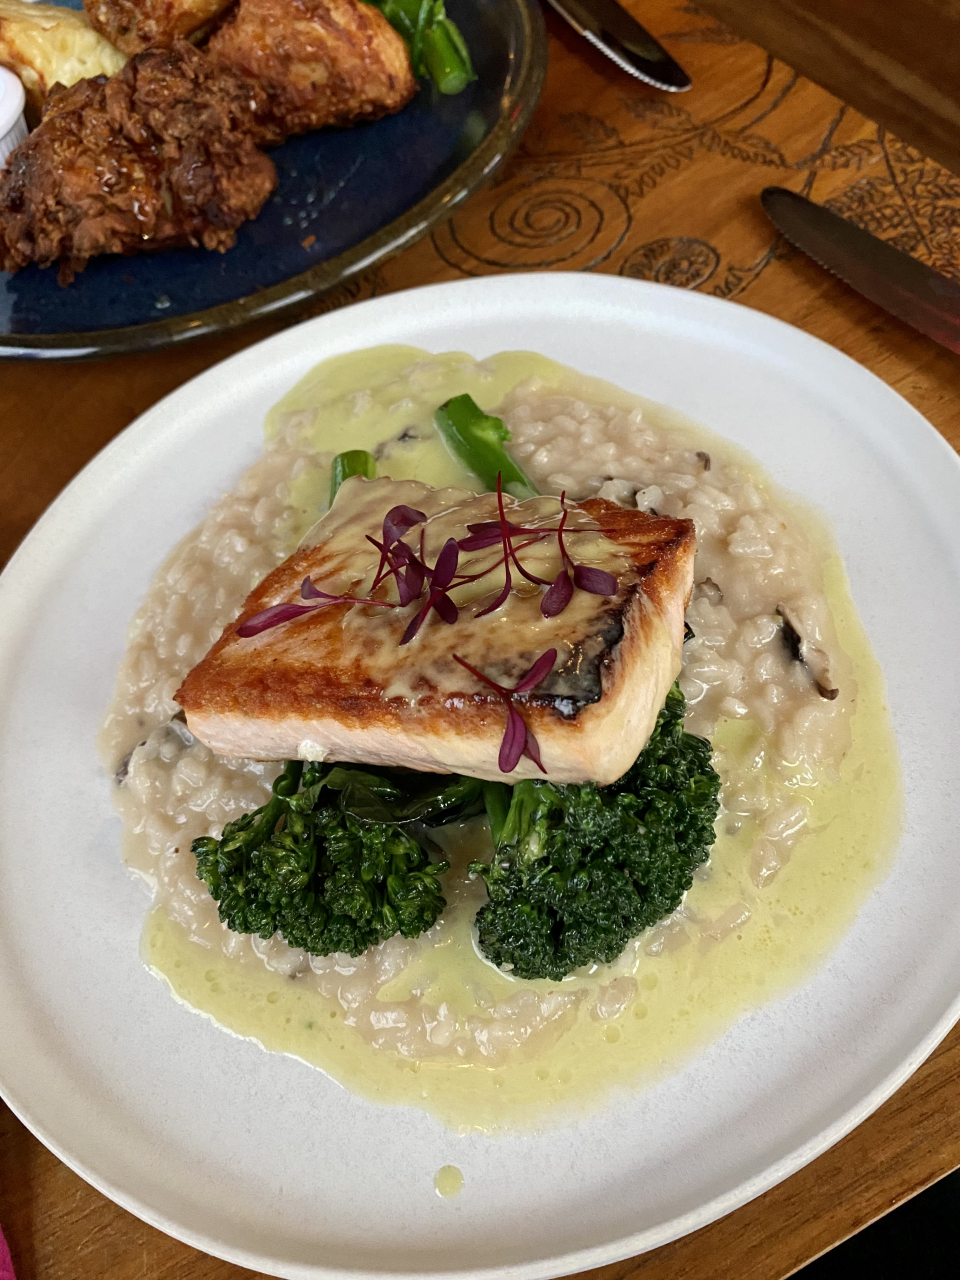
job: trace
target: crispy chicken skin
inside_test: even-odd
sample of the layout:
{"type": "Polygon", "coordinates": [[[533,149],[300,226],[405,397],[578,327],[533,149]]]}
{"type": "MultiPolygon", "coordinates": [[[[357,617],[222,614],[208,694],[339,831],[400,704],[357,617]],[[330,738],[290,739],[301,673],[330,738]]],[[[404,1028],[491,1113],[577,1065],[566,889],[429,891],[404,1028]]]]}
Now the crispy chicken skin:
{"type": "Polygon", "coordinates": [[[139,53],[116,75],[83,81],[50,97],[40,125],[13,153],[0,177],[0,265],[12,272],[33,262],[43,266],[59,261],[61,282],[67,282],[95,255],[190,243],[224,251],[234,243],[238,226],[256,215],[277,182],[273,163],[257,146],[257,112],[263,110],[264,93],[181,40],[171,49],[139,53]]]}
{"type": "MultiPolygon", "coordinates": [[[[474,664],[510,689],[543,650],[555,645],[561,656],[552,674],[517,704],[539,744],[547,777],[555,781],[611,783],[624,774],[646,743],[668,691],[680,670],[685,611],[692,585],[695,533],[692,523],[628,511],[602,499],[570,504],[599,525],[622,558],[616,597],[582,596],[577,605],[547,621],[540,616],[540,594],[513,595],[512,612],[476,618],[468,607],[451,626],[432,620],[406,649],[397,645],[408,620],[406,611],[374,610],[346,619],[351,605],[334,603],[249,639],[238,636],[237,628],[258,612],[278,603],[297,600],[305,575],[322,584],[353,568],[358,553],[331,537],[297,551],[250,594],[240,616],[186,678],[176,695],[192,732],[218,754],[266,759],[305,758],[393,765],[500,780],[498,754],[507,716],[503,701],[457,664],[451,655],[469,655],[474,664]]],[[[383,513],[397,501],[429,510],[430,492],[417,482],[347,480],[340,493],[355,506],[381,489],[383,513]]],[[[506,780],[545,776],[525,757],[506,780]]],[[[360,549],[368,521],[361,521],[354,547],[360,549]]]]}
{"type": "Polygon", "coordinates": [[[208,49],[241,74],[262,85],[269,97],[278,139],[330,125],[342,126],[399,111],[411,98],[417,88],[404,41],[375,7],[353,0],[241,0],[234,15],[212,37],[208,49]]]}
{"type": "Polygon", "coordinates": [[[232,0],[84,0],[84,7],[91,26],[125,54],[133,55],[149,47],[169,47],[176,39],[189,36],[207,24],[229,6],[232,0]]]}

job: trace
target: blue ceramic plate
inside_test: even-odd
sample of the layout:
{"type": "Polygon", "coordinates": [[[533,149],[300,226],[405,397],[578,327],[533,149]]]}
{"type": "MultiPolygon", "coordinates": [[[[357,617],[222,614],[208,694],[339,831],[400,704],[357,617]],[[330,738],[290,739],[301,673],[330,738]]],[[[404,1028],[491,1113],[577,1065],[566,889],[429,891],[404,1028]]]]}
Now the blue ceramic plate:
{"type": "Polygon", "coordinates": [[[223,255],[198,248],[96,258],[66,287],[58,286],[55,269],[28,268],[15,274],[0,273],[0,356],[81,357],[154,348],[236,326],[259,317],[281,314],[414,243],[490,177],[519,139],[539,96],[547,61],[546,38],[536,0],[448,0],[447,9],[467,39],[479,79],[458,96],[446,98],[426,84],[400,114],[347,130],[328,129],[291,140],[272,152],[280,185],[257,218],[240,229],[236,246],[223,255]]]}

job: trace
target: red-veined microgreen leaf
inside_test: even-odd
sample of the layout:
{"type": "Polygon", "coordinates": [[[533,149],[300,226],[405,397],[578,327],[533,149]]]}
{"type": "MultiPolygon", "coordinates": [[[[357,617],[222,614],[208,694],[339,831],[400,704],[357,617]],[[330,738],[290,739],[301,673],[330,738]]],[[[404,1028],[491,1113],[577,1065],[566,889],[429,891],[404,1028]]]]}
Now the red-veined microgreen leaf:
{"type": "Polygon", "coordinates": [[[434,590],[446,591],[455,576],[459,559],[459,550],[457,542],[454,538],[450,538],[444,545],[439,554],[431,574],[431,584],[434,590]]]}
{"type": "Polygon", "coordinates": [[[522,755],[527,755],[543,773],[547,772],[541,761],[539,747],[535,737],[511,701],[515,694],[529,691],[542,682],[552,669],[557,657],[557,649],[550,649],[540,656],[512,689],[508,689],[496,682],[455,653],[453,659],[480,681],[495,691],[505,702],[507,709],[507,722],[499,752],[498,763],[501,772],[508,773],[514,770],[522,755]]]}
{"type": "Polygon", "coordinates": [[[566,566],[564,567],[542,598],[540,608],[542,615],[548,618],[558,616],[569,604],[573,594],[573,589],[566,566]]]}
{"type": "Polygon", "coordinates": [[[613,596],[617,594],[618,584],[616,577],[608,572],[595,567],[578,564],[574,566],[573,580],[576,587],[589,593],[604,596],[613,596]]]}
{"type": "Polygon", "coordinates": [[[556,648],[551,648],[543,653],[534,663],[523,677],[517,682],[512,691],[514,693],[528,692],[541,683],[552,670],[557,658],[558,652],[556,648]]]}
{"type": "Polygon", "coordinates": [[[510,773],[515,769],[525,749],[527,734],[528,730],[524,721],[512,704],[507,702],[507,725],[500,746],[498,758],[498,765],[502,773],[510,773]]]}
{"type": "Polygon", "coordinates": [[[539,745],[533,733],[527,727],[523,753],[534,762],[541,772],[545,774],[546,770],[542,763],[540,755],[539,745]]]}
{"type": "Polygon", "coordinates": [[[254,615],[237,628],[236,634],[242,638],[249,638],[305,614],[314,612],[319,606],[315,604],[305,605],[290,603],[285,603],[272,606],[254,615]]]}
{"type": "Polygon", "coordinates": [[[407,505],[401,504],[390,509],[384,518],[383,525],[383,541],[388,547],[400,541],[410,529],[425,522],[427,518],[426,514],[407,505]]]}
{"type": "Polygon", "coordinates": [[[432,607],[445,623],[452,625],[457,622],[459,612],[456,605],[445,592],[435,592],[431,599],[432,607]]]}

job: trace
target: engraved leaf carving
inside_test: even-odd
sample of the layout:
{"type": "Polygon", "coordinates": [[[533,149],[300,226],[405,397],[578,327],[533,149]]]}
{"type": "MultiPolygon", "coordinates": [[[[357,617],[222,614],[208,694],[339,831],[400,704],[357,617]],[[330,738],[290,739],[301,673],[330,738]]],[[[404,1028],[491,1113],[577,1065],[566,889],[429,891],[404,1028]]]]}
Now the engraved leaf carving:
{"type": "Polygon", "coordinates": [[[625,109],[637,119],[659,130],[688,130],[696,128],[690,112],[669,102],[658,100],[651,100],[639,97],[626,97],[621,100],[625,109]]]}
{"type": "Polygon", "coordinates": [[[671,172],[679,170],[683,165],[693,159],[696,149],[694,144],[671,148],[660,152],[644,167],[625,167],[613,173],[613,180],[624,184],[629,195],[640,198],[655,189],[661,179],[671,172]]]}
{"type": "Polygon", "coordinates": [[[835,171],[850,168],[861,169],[881,153],[879,144],[876,139],[862,139],[849,143],[841,144],[831,148],[820,155],[813,156],[797,163],[794,167],[799,169],[820,171],[829,170],[835,171]]]}
{"type": "Polygon", "coordinates": [[[563,113],[559,118],[568,130],[584,144],[595,147],[612,142],[617,145],[622,145],[622,140],[616,127],[607,123],[599,117],[583,112],[563,113]]]}
{"type": "Polygon", "coordinates": [[[735,159],[747,163],[773,167],[789,167],[783,153],[776,144],[760,135],[727,133],[707,128],[700,136],[701,143],[708,151],[735,159]]]}

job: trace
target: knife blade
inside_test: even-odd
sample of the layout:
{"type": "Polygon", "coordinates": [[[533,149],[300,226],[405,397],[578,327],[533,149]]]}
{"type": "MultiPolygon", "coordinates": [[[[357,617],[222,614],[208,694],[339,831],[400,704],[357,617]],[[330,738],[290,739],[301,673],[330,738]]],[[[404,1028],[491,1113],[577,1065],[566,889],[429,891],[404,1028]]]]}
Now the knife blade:
{"type": "Polygon", "coordinates": [[[641,24],[615,0],[548,0],[552,7],[580,34],[624,70],[647,83],[670,92],[680,92],[689,89],[692,83],[686,72],[641,24]]]}
{"type": "Polygon", "coordinates": [[[798,248],[871,301],[952,351],[960,353],[960,284],[828,210],[787,189],[769,186],[760,194],[764,211],[780,232],[798,248]]]}

